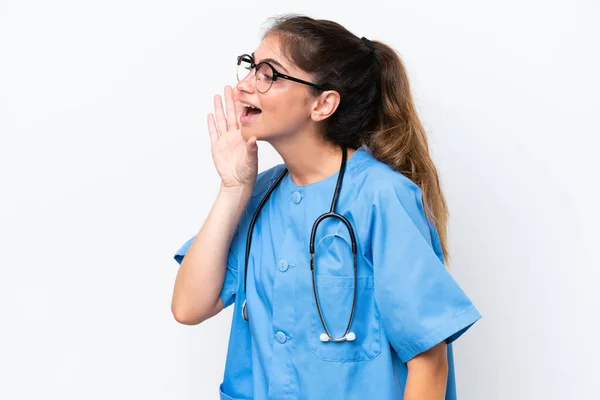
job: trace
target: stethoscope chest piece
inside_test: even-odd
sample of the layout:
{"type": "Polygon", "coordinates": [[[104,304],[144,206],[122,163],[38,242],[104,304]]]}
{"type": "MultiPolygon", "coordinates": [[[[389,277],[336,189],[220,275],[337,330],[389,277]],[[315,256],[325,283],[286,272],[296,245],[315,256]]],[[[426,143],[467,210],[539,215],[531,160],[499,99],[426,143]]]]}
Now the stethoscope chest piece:
{"type": "Polygon", "coordinates": [[[321,333],[320,338],[321,342],[327,342],[331,341],[336,342],[350,341],[354,341],[356,338],[356,336],[354,332],[348,332],[346,335],[340,338],[339,339],[330,337],[327,333],[321,333]]]}

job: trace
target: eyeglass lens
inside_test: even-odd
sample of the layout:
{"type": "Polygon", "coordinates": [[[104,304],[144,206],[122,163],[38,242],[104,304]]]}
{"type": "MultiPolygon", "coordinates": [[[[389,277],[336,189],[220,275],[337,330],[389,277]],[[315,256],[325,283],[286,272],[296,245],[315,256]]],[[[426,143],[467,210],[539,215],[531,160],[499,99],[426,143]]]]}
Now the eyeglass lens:
{"type": "MultiPolygon", "coordinates": [[[[267,64],[263,63],[258,65],[258,69],[255,74],[256,87],[259,92],[263,93],[269,90],[272,84],[273,80],[273,69],[267,64]]],[[[250,74],[252,69],[251,65],[251,61],[247,58],[243,58],[238,62],[237,73],[237,77],[238,81],[242,81],[244,79],[250,74]]]]}

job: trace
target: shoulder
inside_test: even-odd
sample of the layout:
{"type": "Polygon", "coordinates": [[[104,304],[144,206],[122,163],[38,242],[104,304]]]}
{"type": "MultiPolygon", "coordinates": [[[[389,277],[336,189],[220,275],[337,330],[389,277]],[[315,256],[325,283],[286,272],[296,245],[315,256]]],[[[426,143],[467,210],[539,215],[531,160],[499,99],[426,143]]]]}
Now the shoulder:
{"type": "Polygon", "coordinates": [[[376,205],[383,203],[398,202],[409,211],[414,211],[419,212],[419,204],[422,209],[422,192],[420,187],[405,175],[395,170],[388,165],[377,159],[366,150],[362,150],[361,160],[355,164],[350,172],[352,181],[356,192],[356,196],[360,198],[361,202],[376,205]]]}
{"type": "Polygon", "coordinates": [[[424,209],[422,191],[420,187],[405,175],[395,170],[388,165],[378,160],[366,150],[361,156],[365,162],[356,163],[350,171],[354,189],[355,207],[355,212],[364,212],[368,210],[369,216],[368,220],[372,224],[377,224],[379,220],[388,223],[392,221],[399,224],[409,224],[418,228],[422,235],[430,241],[435,229],[432,223],[428,220],[424,209]]]}

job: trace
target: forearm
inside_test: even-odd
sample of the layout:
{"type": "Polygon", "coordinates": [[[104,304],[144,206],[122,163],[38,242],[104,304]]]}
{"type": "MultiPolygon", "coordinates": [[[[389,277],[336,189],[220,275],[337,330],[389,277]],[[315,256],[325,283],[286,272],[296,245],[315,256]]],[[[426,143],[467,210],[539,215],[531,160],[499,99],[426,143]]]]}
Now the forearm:
{"type": "Polygon", "coordinates": [[[408,363],[408,375],[404,395],[404,400],[444,400],[445,398],[448,370],[448,366],[446,352],[446,344],[444,342],[417,356],[408,363]]]}
{"type": "Polygon", "coordinates": [[[181,263],[175,282],[171,308],[175,317],[179,322],[192,325],[197,324],[219,312],[223,306],[219,296],[224,280],[229,247],[235,231],[252,192],[252,186],[237,190],[221,189],[206,219],[199,232],[187,251],[181,263]]]}

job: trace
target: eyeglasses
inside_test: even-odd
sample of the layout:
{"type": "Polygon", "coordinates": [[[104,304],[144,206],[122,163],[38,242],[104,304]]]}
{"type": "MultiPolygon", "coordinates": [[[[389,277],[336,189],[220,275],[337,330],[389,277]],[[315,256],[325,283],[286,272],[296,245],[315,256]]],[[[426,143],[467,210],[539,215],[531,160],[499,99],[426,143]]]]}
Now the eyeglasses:
{"type": "Polygon", "coordinates": [[[325,88],[319,85],[306,81],[278,72],[272,65],[265,61],[255,64],[253,57],[247,54],[244,54],[237,57],[237,77],[238,81],[242,81],[244,79],[250,74],[252,69],[255,69],[255,81],[256,89],[261,93],[266,93],[271,87],[274,81],[281,78],[308,85],[316,88],[320,90],[326,90],[325,88]]]}

